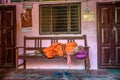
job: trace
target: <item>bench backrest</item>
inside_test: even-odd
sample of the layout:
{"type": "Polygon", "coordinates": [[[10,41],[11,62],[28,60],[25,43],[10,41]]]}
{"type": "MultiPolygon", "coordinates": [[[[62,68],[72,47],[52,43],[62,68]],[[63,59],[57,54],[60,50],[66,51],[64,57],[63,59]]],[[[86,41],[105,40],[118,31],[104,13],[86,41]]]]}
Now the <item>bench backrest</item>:
{"type": "Polygon", "coordinates": [[[77,44],[81,46],[81,45],[85,47],[87,47],[87,44],[86,35],[83,35],[79,36],[57,36],[43,37],[28,37],[24,36],[24,52],[26,53],[27,50],[36,50],[40,49],[41,50],[46,47],[48,47],[53,43],[59,42],[62,43],[76,42],[77,44]]]}

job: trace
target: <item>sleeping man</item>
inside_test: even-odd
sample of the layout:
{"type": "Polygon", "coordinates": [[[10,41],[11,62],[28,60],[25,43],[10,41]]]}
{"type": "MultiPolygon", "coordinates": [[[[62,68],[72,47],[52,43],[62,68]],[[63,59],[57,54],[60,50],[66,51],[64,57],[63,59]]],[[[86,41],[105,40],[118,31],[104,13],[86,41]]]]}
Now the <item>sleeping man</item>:
{"type": "Polygon", "coordinates": [[[45,54],[47,58],[54,58],[56,56],[62,56],[66,55],[72,51],[72,53],[74,49],[78,46],[77,43],[73,42],[71,42],[69,43],[64,44],[60,43],[54,43],[48,47],[43,49],[43,51],[45,54]]]}
{"type": "Polygon", "coordinates": [[[69,43],[64,44],[60,43],[54,43],[48,47],[43,49],[43,51],[47,58],[54,58],[56,56],[64,56],[62,57],[66,56],[67,58],[67,64],[71,64],[71,57],[69,56],[77,54],[81,48],[81,46],[78,46],[76,42],[71,42],[69,43]]]}

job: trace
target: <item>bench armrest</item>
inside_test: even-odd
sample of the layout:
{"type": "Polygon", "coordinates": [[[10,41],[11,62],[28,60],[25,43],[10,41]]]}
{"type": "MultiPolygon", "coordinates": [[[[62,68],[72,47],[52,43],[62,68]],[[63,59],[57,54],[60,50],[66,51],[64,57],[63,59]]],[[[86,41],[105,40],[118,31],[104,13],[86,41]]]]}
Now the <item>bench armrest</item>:
{"type": "Polygon", "coordinates": [[[20,49],[24,49],[24,46],[17,46],[16,48],[15,46],[16,52],[16,54],[19,55],[20,49]]]}

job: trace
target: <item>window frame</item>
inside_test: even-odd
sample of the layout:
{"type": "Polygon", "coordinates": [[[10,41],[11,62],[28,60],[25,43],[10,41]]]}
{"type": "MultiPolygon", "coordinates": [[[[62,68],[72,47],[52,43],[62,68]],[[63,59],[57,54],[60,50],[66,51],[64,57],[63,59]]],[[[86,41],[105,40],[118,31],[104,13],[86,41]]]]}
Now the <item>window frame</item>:
{"type": "Polygon", "coordinates": [[[39,34],[41,35],[45,35],[58,34],[81,34],[81,3],[65,3],[63,4],[45,4],[39,5],[39,34]],[[77,17],[78,21],[77,19],[78,23],[77,26],[78,24],[78,29],[77,27],[78,31],[74,32],[73,32],[69,30],[73,28],[70,27],[71,22],[70,24],[71,20],[70,22],[71,19],[68,19],[72,16],[70,16],[71,13],[70,12],[71,8],[68,9],[67,7],[67,15],[68,16],[69,16],[67,19],[67,31],[65,32],[60,31],[62,32],[54,32],[52,31],[53,25],[52,27],[52,23],[50,20],[50,27],[49,26],[50,30],[49,32],[44,32],[42,31],[41,22],[42,24],[41,19],[42,21],[41,17],[42,13],[41,12],[41,6],[50,6],[50,19],[51,21],[52,20],[52,16],[53,17],[51,13],[52,13],[52,8],[51,10],[52,6],[59,6],[60,5],[67,5],[68,8],[69,7],[72,5],[79,5],[77,6],[78,8],[78,14],[77,12],[78,16],[77,14],[78,18],[77,17]],[[68,22],[68,20],[69,20],[69,21],[68,22]]]}

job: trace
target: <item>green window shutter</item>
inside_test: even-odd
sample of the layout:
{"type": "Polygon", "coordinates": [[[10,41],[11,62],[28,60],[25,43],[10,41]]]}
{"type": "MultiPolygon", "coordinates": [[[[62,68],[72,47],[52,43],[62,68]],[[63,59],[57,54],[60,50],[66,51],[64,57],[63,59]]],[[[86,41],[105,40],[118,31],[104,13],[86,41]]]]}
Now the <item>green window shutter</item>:
{"type": "Polygon", "coordinates": [[[62,33],[67,32],[67,28],[68,22],[67,23],[68,19],[68,18],[67,14],[68,16],[67,11],[68,10],[67,7],[69,6],[65,5],[53,5],[52,8],[52,32],[55,33],[62,33]]]}
{"type": "Polygon", "coordinates": [[[43,34],[48,34],[49,33],[50,35],[51,29],[51,12],[50,8],[51,10],[50,5],[43,5],[45,6],[40,6],[40,32],[45,33],[43,34]]]}
{"type": "Polygon", "coordinates": [[[79,4],[71,4],[70,7],[70,29],[71,27],[70,32],[72,33],[76,33],[80,32],[80,27],[79,29],[80,25],[80,13],[79,12],[80,8],[79,4]]]}

